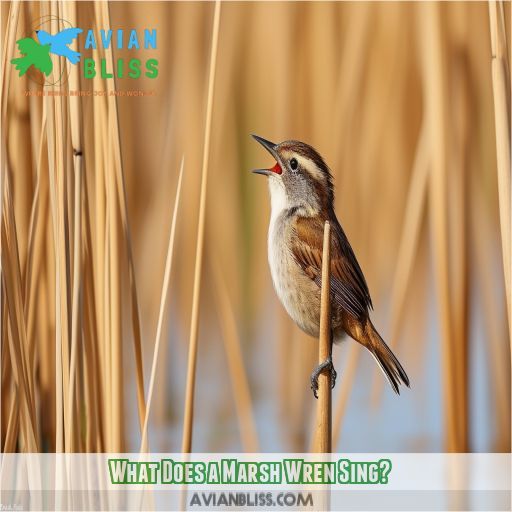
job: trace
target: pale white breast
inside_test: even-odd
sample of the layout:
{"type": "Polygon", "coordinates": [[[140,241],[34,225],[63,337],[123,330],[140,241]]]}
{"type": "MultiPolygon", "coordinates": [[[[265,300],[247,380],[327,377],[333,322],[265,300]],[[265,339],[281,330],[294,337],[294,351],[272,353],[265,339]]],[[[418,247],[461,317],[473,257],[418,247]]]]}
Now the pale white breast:
{"type": "Polygon", "coordinates": [[[281,181],[271,177],[269,180],[269,186],[271,202],[271,215],[268,236],[268,261],[274,286],[281,302],[284,301],[284,292],[281,279],[282,271],[284,246],[285,242],[282,234],[283,227],[280,221],[283,213],[288,207],[286,193],[284,186],[281,181]]]}
{"type": "Polygon", "coordinates": [[[273,284],[279,299],[291,317],[304,331],[313,336],[317,335],[319,319],[319,295],[318,288],[310,278],[306,276],[295,260],[289,248],[290,244],[290,237],[293,236],[287,212],[290,206],[287,201],[286,193],[280,181],[270,179],[269,184],[271,195],[271,203],[272,209],[268,237],[268,258],[273,284]]]}

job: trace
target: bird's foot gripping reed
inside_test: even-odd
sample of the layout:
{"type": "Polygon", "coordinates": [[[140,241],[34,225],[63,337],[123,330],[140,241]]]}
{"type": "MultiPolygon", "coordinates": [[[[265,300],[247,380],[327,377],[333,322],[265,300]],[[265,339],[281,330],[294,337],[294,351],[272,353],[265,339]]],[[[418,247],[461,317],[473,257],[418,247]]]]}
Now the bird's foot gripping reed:
{"type": "Polygon", "coordinates": [[[318,381],[320,374],[324,371],[328,371],[330,376],[331,382],[331,388],[335,387],[337,377],[337,373],[334,366],[331,353],[327,359],[315,367],[312,372],[310,377],[311,383],[311,388],[315,397],[318,398],[317,392],[319,386],[318,381]]]}

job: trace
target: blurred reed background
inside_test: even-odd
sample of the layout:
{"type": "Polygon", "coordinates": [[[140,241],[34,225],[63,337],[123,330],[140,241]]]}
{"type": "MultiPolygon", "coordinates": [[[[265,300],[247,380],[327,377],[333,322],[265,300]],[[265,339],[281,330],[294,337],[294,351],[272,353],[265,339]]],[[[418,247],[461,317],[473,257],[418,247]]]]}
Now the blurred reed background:
{"type": "MultiPolygon", "coordinates": [[[[266,235],[270,208],[265,180],[247,171],[272,162],[248,134],[256,133],[276,142],[293,137],[313,144],[328,161],[335,175],[337,211],[367,277],[375,306],[374,321],[409,373],[413,388],[395,397],[371,358],[351,340],[334,350],[339,379],[333,397],[333,450],[355,451],[510,451],[510,3],[226,2],[220,6],[207,2],[2,2],[2,250],[1,439],[3,451],[179,451],[182,445],[189,342],[197,340],[197,369],[189,378],[188,399],[192,451],[307,451],[310,447],[315,405],[308,379],[318,354],[317,345],[290,322],[272,290],[266,255],[266,235]],[[158,79],[84,80],[78,68],[59,60],[53,74],[69,73],[68,81],[43,90],[155,89],[155,97],[27,97],[23,91],[44,88],[17,73],[9,62],[18,53],[14,41],[31,35],[42,15],[59,31],[59,17],[80,28],[156,28],[158,45],[158,79]],[[198,223],[203,199],[204,246],[198,245],[198,223]],[[181,194],[178,185],[182,156],[184,160],[181,194]],[[199,273],[193,270],[199,254],[203,255],[199,273]],[[147,443],[140,435],[147,424],[147,443]]],[[[94,51],[95,58],[131,58],[133,51],[94,51]]]]}

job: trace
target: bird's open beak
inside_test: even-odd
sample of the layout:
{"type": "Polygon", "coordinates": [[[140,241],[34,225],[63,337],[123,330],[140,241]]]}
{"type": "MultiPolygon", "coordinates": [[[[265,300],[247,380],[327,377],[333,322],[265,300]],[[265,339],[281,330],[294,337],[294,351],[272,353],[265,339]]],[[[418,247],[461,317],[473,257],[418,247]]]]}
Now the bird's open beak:
{"type": "Polygon", "coordinates": [[[267,169],[256,169],[251,172],[255,173],[260,174],[268,176],[274,174],[281,174],[282,170],[280,166],[278,161],[277,150],[277,144],[276,144],[256,135],[252,134],[252,137],[264,147],[276,160],[276,164],[273,168],[267,169]]]}

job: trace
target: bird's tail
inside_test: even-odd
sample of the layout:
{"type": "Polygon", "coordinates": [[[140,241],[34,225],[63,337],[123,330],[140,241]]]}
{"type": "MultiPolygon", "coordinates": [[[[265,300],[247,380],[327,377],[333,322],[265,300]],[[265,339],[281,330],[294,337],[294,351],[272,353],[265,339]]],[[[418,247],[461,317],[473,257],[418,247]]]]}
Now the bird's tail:
{"type": "Polygon", "coordinates": [[[76,64],[79,62],[81,54],[78,52],[71,50],[69,50],[66,55],[69,60],[72,64],[76,64]]]}
{"type": "Polygon", "coordinates": [[[24,57],[19,57],[21,58],[16,58],[11,60],[11,63],[15,65],[15,69],[19,70],[19,76],[23,76],[27,71],[28,69],[32,64],[32,63],[28,58],[24,57]]]}
{"type": "Polygon", "coordinates": [[[388,380],[394,391],[399,394],[399,386],[402,382],[408,387],[410,387],[409,379],[404,369],[396,357],[377,331],[369,319],[368,319],[365,330],[367,341],[366,346],[374,357],[388,380]]]}

